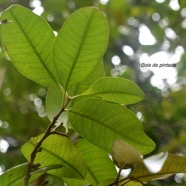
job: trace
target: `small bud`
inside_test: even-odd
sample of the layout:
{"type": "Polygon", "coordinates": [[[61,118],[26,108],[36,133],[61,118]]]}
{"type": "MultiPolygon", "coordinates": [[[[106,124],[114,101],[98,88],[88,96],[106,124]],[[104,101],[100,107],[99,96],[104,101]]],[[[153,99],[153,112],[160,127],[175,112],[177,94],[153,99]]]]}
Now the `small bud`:
{"type": "Polygon", "coordinates": [[[122,140],[115,140],[112,147],[112,157],[115,164],[120,168],[131,168],[135,165],[144,161],[143,160],[140,155],[139,151],[127,143],[122,140]]]}

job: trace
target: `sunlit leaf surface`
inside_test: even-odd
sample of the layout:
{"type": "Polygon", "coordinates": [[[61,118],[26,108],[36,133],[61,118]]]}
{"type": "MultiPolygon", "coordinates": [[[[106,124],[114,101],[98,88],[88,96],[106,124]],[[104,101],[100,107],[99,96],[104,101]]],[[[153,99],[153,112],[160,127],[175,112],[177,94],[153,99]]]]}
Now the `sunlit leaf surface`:
{"type": "Polygon", "coordinates": [[[6,24],[2,24],[1,35],[2,44],[6,52],[17,69],[24,75],[28,78],[41,84],[48,87],[57,87],[57,80],[55,70],[52,61],[52,48],[55,38],[54,34],[49,26],[46,21],[29,10],[25,8],[18,5],[14,5],[10,7],[10,8],[3,12],[0,19],[2,20],[7,19],[9,22],[6,24]]]}
{"type": "MultiPolygon", "coordinates": [[[[0,176],[0,185],[3,186],[18,186],[23,185],[25,176],[26,175],[27,167],[28,164],[26,163],[19,165],[8,170],[1,175],[0,176]]],[[[36,178],[42,174],[53,169],[57,169],[61,168],[61,165],[50,165],[52,166],[43,167],[34,171],[31,172],[31,176],[30,181],[31,182],[36,178]]]]}
{"type": "Polygon", "coordinates": [[[88,166],[91,178],[86,178],[91,181],[92,179],[97,184],[102,181],[109,178],[117,177],[117,173],[115,167],[113,163],[106,152],[101,149],[98,148],[87,141],[85,140],[79,140],[76,145],[78,149],[82,152],[84,158],[88,166]]]}
{"type": "Polygon", "coordinates": [[[133,113],[124,107],[118,104],[102,101],[104,100],[92,99],[88,99],[90,100],[85,100],[78,103],[71,109],[69,111],[69,118],[72,125],[77,132],[83,137],[88,140],[95,145],[108,151],[111,152],[113,142],[117,139],[122,139],[137,149],[143,154],[148,153],[154,149],[155,145],[152,141],[144,132],[141,123],[133,113]]]}
{"type": "Polygon", "coordinates": [[[86,91],[81,95],[87,95],[98,96],[102,97],[105,100],[115,102],[122,104],[130,104],[135,103],[144,99],[144,94],[140,88],[134,83],[131,81],[127,80],[123,78],[106,77],[98,79],[87,91],[86,91]]]}
{"type": "Polygon", "coordinates": [[[53,57],[58,76],[61,84],[65,90],[69,89],[71,86],[81,81],[87,77],[91,73],[102,58],[105,51],[107,47],[108,41],[108,24],[103,14],[95,8],[83,8],[78,10],[69,17],[64,24],[57,37],[54,46],[54,53],[53,57]]]}
{"type": "MultiPolygon", "coordinates": [[[[86,177],[87,170],[85,161],[84,160],[82,156],[71,141],[66,137],[57,135],[50,135],[49,137],[45,139],[41,147],[42,148],[41,152],[38,152],[36,157],[34,163],[40,163],[42,167],[43,166],[46,166],[54,164],[59,164],[63,166],[60,173],[59,172],[55,173],[58,175],[61,174],[61,178],[62,176],[66,177],[82,179],[86,177]]],[[[30,154],[38,140],[42,137],[40,136],[38,137],[32,138],[29,142],[23,145],[22,150],[23,153],[25,157],[29,160],[30,158],[30,154]]]]}

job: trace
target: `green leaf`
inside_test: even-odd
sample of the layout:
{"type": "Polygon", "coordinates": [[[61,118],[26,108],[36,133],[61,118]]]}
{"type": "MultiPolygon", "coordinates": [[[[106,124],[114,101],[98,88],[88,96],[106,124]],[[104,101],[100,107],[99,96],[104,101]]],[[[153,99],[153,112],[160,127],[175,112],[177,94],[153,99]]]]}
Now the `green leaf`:
{"type": "Polygon", "coordinates": [[[135,181],[131,181],[127,183],[126,182],[125,186],[143,186],[142,183],[135,181]]]}
{"type": "Polygon", "coordinates": [[[64,181],[67,186],[87,186],[88,185],[89,186],[87,181],[85,180],[87,179],[83,180],[79,180],[71,178],[64,178],[64,181]]]}
{"type": "MultiPolygon", "coordinates": [[[[117,186],[142,186],[142,183],[138,182],[139,181],[134,181],[126,179],[121,177],[119,180],[119,183],[117,183],[117,186]]],[[[116,182],[115,184],[116,179],[117,178],[113,179],[108,179],[100,183],[98,186],[107,186],[113,184],[111,185],[116,186],[116,182]]]]}
{"type": "Polygon", "coordinates": [[[137,149],[143,154],[149,153],[154,149],[155,145],[153,141],[144,133],[141,123],[133,113],[126,108],[118,104],[107,102],[97,99],[91,99],[87,100],[84,100],[78,103],[71,109],[69,109],[69,119],[72,125],[77,132],[83,137],[95,145],[110,152],[111,152],[113,142],[117,139],[122,139],[137,149]]]}
{"type": "Polygon", "coordinates": [[[186,173],[186,158],[176,155],[169,155],[161,170],[157,173],[156,174],[154,173],[149,172],[147,168],[146,168],[144,164],[139,164],[141,165],[136,166],[131,175],[134,178],[139,180],[143,182],[145,182],[158,179],[163,179],[173,174],[180,173],[186,173]]]}
{"type": "Polygon", "coordinates": [[[103,61],[101,60],[91,73],[91,74],[88,75],[87,78],[81,81],[73,86],[68,90],[68,94],[71,96],[75,96],[80,94],[87,90],[96,80],[104,76],[104,70],[103,61]]]}
{"type": "Polygon", "coordinates": [[[42,186],[40,185],[44,186],[44,183],[46,183],[45,186],[66,186],[63,179],[54,175],[50,174],[43,174],[43,176],[42,174],[40,178],[39,176],[36,180],[35,179],[31,186],[42,186]]]}
{"type": "Polygon", "coordinates": [[[82,154],[87,164],[90,175],[89,179],[88,177],[87,179],[89,183],[94,184],[92,183],[97,184],[100,182],[104,181],[105,179],[117,177],[117,174],[116,169],[113,163],[106,152],[98,148],[87,141],[85,140],[78,140],[78,141],[76,144],[77,147],[82,154]]]}
{"type": "MultiPolygon", "coordinates": [[[[24,163],[24,164],[19,165],[8,170],[2,174],[0,176],[0,185],[3,186],[18,186],[23,185],[24,181],[24,178],[26,174],[27,168],[28,163],[24,163]]],[[[61,165],[53,165],[51,166],[43,167],[35,171],[32,171],[31,174],[30,182],[32,182],[35,178],[48,171],[53,169],[57,169],[61,168],[61,165]]]]}
{"type": "Polygon", "coordinates": [[[144,100],[144,94],[140,88],[134,83],[133,82],[126,79],[121,78],[109,77],[104,77],[99,79],[89,88],[89,89],[82,94],[80,95],[84,95],[99,96],[103,98],[103,99],[108,101],[115,102],[122,104],[132,104],[141,101],[143,98],[144,100]]]}
{"type": "Polygon", "coordinates": [[[117,173],[114,165],[110,158],[108,156],[106,152],[89,143],[89,142],[83,139],[84,140],[78,140],[78,142],[76,144],[77,147],[82,154],[87,164],[88,168],[88,170],[86,178],[83,180],[72,179],[66,178],[64,179],[66,184],[69,185],[77,186],[84,185],[82,186],[89,185],[93,185],[95,186],[100,182],[108,178],[112,178],[117,177],[117,173]]]}
{"type": "MultiPolygon", "coordinates": [[[[42,147],[41,152],[38,152],[34,162],[35,164],[39,163],[42,166],[46,166],[55,164],[59,164],[65,166],[61,169],[60,176],[61,176],[80,179],[84,179],[86,176],[87,171],[87,167],[85,162],[81,154],[76,148],[72,142],[66,137],[57,135],[50,135],[50,136],[46,138],[42,144],[41,149],[42,147]]],[[[31,151],[32,153],[33,149],[38,141],[39,140],[41,139],[42,135],[41,136],[33,138],[27,143],[23,145],[22,150],[22,151],[24,155],[27,159],[29,162],[31,151]]],[[[57,173],[59,174],[59,170],[57,173]]]]}
{"type": "Polygon", "coordinates": [[[54,53],[53,58],[54,62],[60,82],[65,91],[77,83],[83,80],[91,73],[101,60],[106,49],[108,44],[108,24],[103,14],[95,8],[91,7],[92,8],[83,8],[76,11],[67,19],[59,33],[56,39],[54,46],[54,53]]]}
{"type": "Polygon", "coordinates": [[[15,66],[23,75],[32,80],[38,83],[48,87],[58,87],[57,82],[56,74],[52,60],[52,48],[55,38],[53,31],[51,29],[45,20],[39,16],[35,15],[32,11],[18,5],[14,5],[9,8],[3,12],[0,19],[3,20],[8,20],[8,23],[1,25],[2,27],[1,32],[1,36],[2,44],[9,57],[15,66]]]}
{"type": "Polygon", "coordinates": [[[94,70],[87,78],[80,82],[76,84],[71,88],[68,90],[68,94],[72,96],[72,99],[70,104],[69,104],[71,107],[78,102],[88,98],[92,98],[92,96],[77,96],[80,94],[85,91],[98,79],[104,76],[104,72],[103,61],[101,60],[102,61],[98,63],[98,64],[94,70]]]}
{"type": "Polygon", "coordinates": [[[12,168],[8,170],[1,175],[0,176],[0,185],[3,186],[12,186],[10,185],[14,184],[14,186],[19,186],[22,182],[23,184],[25,173],[26,175],[27,163],[24,164],[20,165],[12,168]]]}
{"type": "Polygon", "coordinates": [[[61,89],[59,89],[49,88],[47,92],[46,101],[46,113],[50,121],[52,121],[52,119],[53,119],[55,115],[57,115],[59,111],[60,111],[64,104],[64,91],[61,89]]]}
{"type": "MultiPolygon", "coordinates": [[[[73,106],[73,105],[89,96],[77,97],[76,96],[77,95],[83,92],[88,89],[91,84],[97,79],[103,76],[103,62],[101,61],[97,66],[95,70],[84,80],[80,82],[74,86],[69,90],[69,94],[72,96],[75,96],[74,99],[73,97],[68,106],[69,108],[73,106]]],[[[60,111],[64,104],[65,100],[64,101],[65,98],[63,89],[61,89],[49,88],[47,92],[46,101],[46,113],[50,121],[52,121],[52,120],[56,114],[60,111]]],[[[63,112],[60,116],[57,121],[57,124],[63,123],[63,127],[64,125],[66,128],[66,129],[70,127],[70,125],[68,121],[68,114],[67,112],[63,112]]]]}
{"type": "MultiPolygon", "coordinates": [[[[64,99],[67,97],[65,97],[63,89],[61,89],[49,88],[47,92],[46,101],[46,112],[47,116],[51,122],[53,119],[59,112],[62,108],[65,103],[66,100],[64,99]]],[[[66,129],[67,132],[68,130],[69,125],[68,120],[68,113],[66,112],[62,112],[60,116],[58,118],[56,122],[56,125],[62,125],[60,126],[64,128],[62,129],[66,129]],[[63,125],[60,124],[62,123],[63,125]]]]}
{"type": "MultiPolygon", "coordinates": [[[[99,184],[98,186],[107,186],[112,183],[117,179],[115,178],[109,178],[111,179],[107,179],[100,183],[99,184]]],[[[120,185],[121,184],[117,185],[120,186],[120,185]]]]}

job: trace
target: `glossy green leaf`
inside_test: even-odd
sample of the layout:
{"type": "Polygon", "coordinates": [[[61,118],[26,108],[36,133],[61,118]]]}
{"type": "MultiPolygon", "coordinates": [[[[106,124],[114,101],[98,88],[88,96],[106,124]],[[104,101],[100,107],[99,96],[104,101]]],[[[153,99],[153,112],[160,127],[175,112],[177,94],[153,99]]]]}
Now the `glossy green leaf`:
{"type": "Polygon", "coordinates": [[[96,183],[97,184],[105,180],[105,179],[117,177],[117,174],[116,169],[113,163],[106,152],[98,148],[87,141],[85,140],[79,140],[76,145],[80,152],[82,153],[85,160],[87,164],[89,172],[90,172],[91,178],[87,178],[88,181],[93,184],[91,181],[93,180],[95,184],[96,183]]]}
{"type": "Polygon", "coordinates": [[[94,69],[98,64],[102,58],[105,51],[107,47],[108,41],[108,24],[106,20],[104,15],[96,8],[83,8],[76,11],[67,19],[62,28],[58,34],[54,46],[54,53],[53,57],[59,80],[65,91],[72,86],[86,78],[94,69]]]}
{"type": "Polygon", "coordinates": [[[121,78],[109,77],[99,78],[87,91],[80,95],[86,95],[99,96],[108,101],[115,102],[122,104],[132,104],[141,101],[143,98],[144,100],[144,94],[140,88],[134,83],[133,82],[126,79],[121,78]]]}
{"type": "Polygon", "coordinates": [[[148,171],[144,164],[139,164],[141,165],[136,166],[131,175],[133,178],[141,180],[143,182],[145,182],[158,179],[162,179],[167,177],[173,174],[180,173],[186,173],[186,158],[176,155],[169,155],[161,170],[157,173],[152,173],[148,171]]]}
{"type": "MultiPolygon", "coordinates": [[[[25,163],[20,165],[19,165],[8,170],[2,174],[0,176],[0,185],[3,186],[18,186],[23,185],[24,181],[24,179],[27,169],[27,163],[25,163]]],[[[57,169],[61,168],[61,165],[50,165],[52,166],[43,167],[35,171],[32,171],[31,174],[30,182],[32,182],[35,178],[48,171],[53,169],[57,169]]]]}
{"type": "Polygon", "coordinates": [[[118,104],[108,102],[98,99],[90,99],[88,100],[84,100],[76,104],[73,108],[69,110],[69,118],[72,125],[77,132],[83,137],[95,145],[110,152],[111,152],[113,142],[117,139],[122,139],[137,149],[143,154],[149,153],[154,149],[155,145],[153,141],[144,133],[141,123],[133,113],[126,108],[118,104]]]}
{"type": "Polygon", "coordinates": [[[55,38],[53,31],[51,29],[45,20],[40,17],[36,15],[31,11],[25,8],[18,5],[13,5],[8,9],[3,12],[0,19],[3,20],[8,20],[8,23],[1,25],[2,27],[1,32],[1,36],[2,44],[6,52],[13,63],[18,70],[24,75],[28,78],[41,84],[48,87],[57,87],[57,81],[56,74],[52,60],[52,48],[55,38]]]}
{"type": "MultiPolygon", "coordinates": [[[[59,164],[64,166],[61,170],[60,175],[66,177],[81,179],[85,179],[87,171],[87,167],[85,162],[81,154],[76,148],[72,142],[66,137],[57,135],[51,135],[45,139],[41,147],[41,152],[38,152],[36,157],[34,163],[38,163],[42,166],[46,166],[55,164],[59,164]]],[[[23,145],[22,150],[22,151],[24,155],[27,159],[28,161],[30,158],[30,154],[32,151],[35,145],[41,137],[41,136],[33,138],[29,141],[29,142],[23,145]]]]}

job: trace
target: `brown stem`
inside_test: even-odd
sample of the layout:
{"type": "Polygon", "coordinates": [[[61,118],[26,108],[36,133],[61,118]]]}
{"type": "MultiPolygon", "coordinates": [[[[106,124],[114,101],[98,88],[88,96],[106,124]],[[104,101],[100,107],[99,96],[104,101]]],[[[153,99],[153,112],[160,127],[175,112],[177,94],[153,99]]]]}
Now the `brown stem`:
{"type": "Polygon", "coordinates": [[[56,116],[54,116],[53,120],[51,122],[48,126],[45,132],[43,137],[36,143],[36,145],[33,150],[30,156],[30,162],[29,160],[28,165],[26,173],[24,180],[24,186],[28,186],[30,177],[31,177],[31,174],[30,174],[34,165],[34,160],[36,156],[37,153],[41,150],[41,146],[44,140],[50,135],[54,133],[54,131],[52,129],[54,126],[57,120],[61,114],[63,112],[70,101],[72,99],[68,98],[67,99],[67,100],[63,107],[61,109],[56,116]]]}
{"type": "MultiPolygon", "coordinates": [[[[119,178],[120,178],[121,173],[123,169],[127,164],[128,163],[124,163],[120,169],[119,170],[116,180],[112,183],[107,186],[114,186],[114,185],[118,186],[118,185],[120,182],[119,178]]],[[[129,178],[125,178],[122,180],[126,180],[129,178]]]]}

